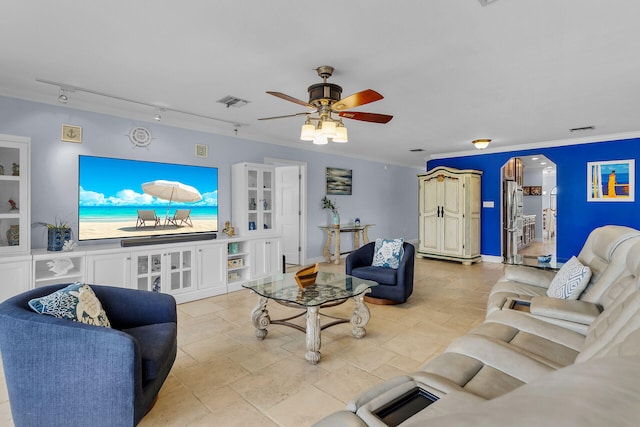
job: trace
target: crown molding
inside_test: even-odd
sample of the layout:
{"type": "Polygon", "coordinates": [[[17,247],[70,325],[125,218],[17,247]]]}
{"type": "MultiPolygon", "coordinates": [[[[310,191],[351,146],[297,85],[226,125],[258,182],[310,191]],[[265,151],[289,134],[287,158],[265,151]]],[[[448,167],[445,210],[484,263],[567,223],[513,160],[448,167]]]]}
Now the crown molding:
{"type": "Polygon", "coordinates": [[[556,140],[516,145],[493,147],[482,150],[477,149],[455,152],[430,154],[429,160],[437,159],[463,157],[468,156],[487,154],[508,152],[555,147],[595,143],[640,138],[640,130],[633,132],[629,132],[585,137],[556,140]]]}

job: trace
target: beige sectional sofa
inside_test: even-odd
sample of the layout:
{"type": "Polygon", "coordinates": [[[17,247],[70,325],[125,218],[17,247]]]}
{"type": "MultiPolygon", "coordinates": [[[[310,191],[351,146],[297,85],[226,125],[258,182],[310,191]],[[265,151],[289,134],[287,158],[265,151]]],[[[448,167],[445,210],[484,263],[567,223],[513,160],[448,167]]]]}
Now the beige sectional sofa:
{"type": "Polygon", "coordinates": [[[588,326],[615,297],[619,291],[618,286],[612,286],[624,271],[626,256],[632,246],[640,240],[640,231],[624,226],[609,225],[597,228],[591,232],[577,258],[581,263],[590,267],[592,273],[589,284],[577,300],[561,300],[547,296],[547,289],[557,272],[514,265],[506,267],[504,277],[497,282],[489,294],[487,305],[487,314],[489,315],[519,301],[527,303],[530,307],[529,311],[531,316],[586,334],[588,326]]]}
{"type": "MultiPolygon", "coordinates": [[[[417,372],[388,380],[361,394],[349,403],[346,410],[334,413],[319,421],[315,427],[336,426],[384,426],[391,425],[414,426],[490,426],[565,425],[570,426],[637,425],[640,418],[640,259],[640,231],[615,226],[594,230],[586,244],[597,259],[596,276],[585,293],[591,292],[588,302],[583,294],[582,300],[599,308],[597,313],[582,332],[506,306],[491,311],[483,324],[451,343],[445,352],[430,361],[417,372]]],[[[500,292],[506,292],[505,279],[498,282],[500,292]]],[[[536,297],[530,294],[516,294],[522,297],[536,297]]],[[[581,255],[588,253],[583,247],[581,255]]]]}

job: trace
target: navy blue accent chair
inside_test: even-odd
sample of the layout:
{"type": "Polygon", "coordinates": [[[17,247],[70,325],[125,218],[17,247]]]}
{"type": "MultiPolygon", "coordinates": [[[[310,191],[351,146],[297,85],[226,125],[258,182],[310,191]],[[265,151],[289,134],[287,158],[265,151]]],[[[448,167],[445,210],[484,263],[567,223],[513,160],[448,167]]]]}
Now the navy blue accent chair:
{"type": "Polygon", "coordinates": [[[403,242],[404,255],[397,270],[389,268],[371,266],[375,248],[375,242],[371,242],[358,249],[348,255],[346,259],[346,274],[368,280],[376,281],[379,285],[372,288],[371,292],[365,296],[368,302],[383,304],[400,304],[406,302],[413,291],[415,248],[411,243],[403,242]]]}
{"type": "Polygon", "coordinates": [[[136,426],[150,409],[176,358],[177,346],[176,300],[170,295],[109,286],[90,285],[110,320],[112,328],[89,325],[34,312],[28,306],[28,300],[50,294],[69,285],[57,284],[34,289],[9,299],[0,304],[0,348],[13,420],[16,427],[44,425],[52,427],[63,426],[136,426]]]}

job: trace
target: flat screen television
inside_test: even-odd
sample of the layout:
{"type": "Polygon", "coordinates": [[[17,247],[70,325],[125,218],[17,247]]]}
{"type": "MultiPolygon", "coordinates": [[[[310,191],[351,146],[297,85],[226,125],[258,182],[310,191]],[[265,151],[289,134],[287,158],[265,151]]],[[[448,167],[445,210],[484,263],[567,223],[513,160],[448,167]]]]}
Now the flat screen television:
{"type": "Polygon", "coordinates": [[[218,169],[214,167],[196,166],[80,155],[79,160],[79,178],[78,239],[82,241],[102,239],[121,239],[141,237],[211,233],[218,231],[218,169]]]}

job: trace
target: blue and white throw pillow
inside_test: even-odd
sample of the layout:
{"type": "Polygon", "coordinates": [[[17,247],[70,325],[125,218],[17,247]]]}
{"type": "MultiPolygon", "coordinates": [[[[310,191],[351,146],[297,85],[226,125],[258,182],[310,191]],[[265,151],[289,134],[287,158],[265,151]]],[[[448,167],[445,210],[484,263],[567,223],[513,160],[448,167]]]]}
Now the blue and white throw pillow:
{"type": "Polygon", "coordinates": [[[28,305],[37,313],[50,315],[59,318],[68,319],[79,322],[99,326],[110,327],[110,323],[100,302],[89,285],[78,282],[76,282],[49,295],[29,300],[28,305]]]}
{"type": "Polygon", "coordinates": [[[547,292],[547,296],[555,298],[566,299],[577,299],[589,283],[592,273],[591,269],[587,266],[584,266],[574,255],[558,272],[552,281],[547,292]]]}
{"type": "Polygon", "coordinates": [[[374,255],[372,265],[373,266],[397,269],[404,254],[403,244],[405,239],[385,239],[377,238],[375,244],[374,255]]]}

